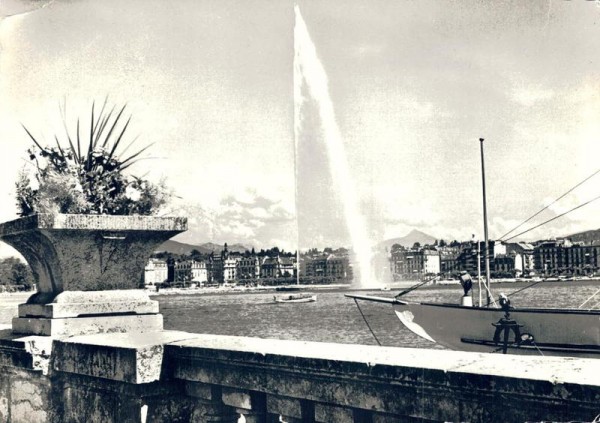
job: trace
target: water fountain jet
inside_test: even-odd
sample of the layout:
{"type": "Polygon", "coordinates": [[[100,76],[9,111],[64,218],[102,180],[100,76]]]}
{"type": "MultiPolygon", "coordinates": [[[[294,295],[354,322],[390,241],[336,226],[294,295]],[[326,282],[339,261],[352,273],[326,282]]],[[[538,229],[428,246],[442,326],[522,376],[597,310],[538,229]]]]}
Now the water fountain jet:
{"type": "Polygon", "coordinates": [[[364,217],[359,210],[355,186],[349,168],[345,148],[339,127],[336,120],[333,104],[329,93],[328,78],[301,14],[298,5],[295,5],[294,50],[294,90],[295,112],[295,131],[296,151],[298,151],[298,142],[302,128],[303,112],[305,100],[302,94],[303,85],[312,99],[316,103],[326,147],[329,166],[334,185],[338,191],[342,202],[345,221],[351,240],[355,261],[358,266],[360,276],[358,282],[361,287],[371,287],[378,286],[372,270],[371,262],[373,253],[370,239],[367,233],[364,217]]]}

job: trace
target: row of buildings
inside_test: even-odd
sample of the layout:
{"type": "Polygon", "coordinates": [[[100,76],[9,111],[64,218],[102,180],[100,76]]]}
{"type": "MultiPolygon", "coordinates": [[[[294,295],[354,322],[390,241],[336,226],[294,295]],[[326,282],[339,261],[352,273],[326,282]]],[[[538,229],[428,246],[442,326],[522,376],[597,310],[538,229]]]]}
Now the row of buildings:
{"type": "MultiPolygon", "coordinates": [[[[145,285],[154,285],[166,283],[196,283],[202,285],[216,285],[240,281],[275,280],[292,281],[299,280],[303,283],[351,282],[354,274],[349,250],[341,248],[336,250],[328,249],[321,251],[313,249],[297,257],[291,254],[264,254],[229,252],[226,243],[220,254],[212,254],[204,258],[169,259],[163,260],[155,258],[149,260],[145,269],[145,285]]],[[[488,253],[492,277],[547,276],[570,276],[593,275],[599,268],[600,243],[574,243],[567,239],[542,240],[535,243],[488,241],[488,253]]],[[[445,277],[454,277],[461,271],[465,270],[472,274],[485,272],[484,252],[485,242],[464,242],[450,246],[418,246],[407,248],[397,244],[392,247],[389,257],[391,274],[395,280],[408,279],[420,279],[428,275],[441,275],[445,277]]]]}
{"type": "MultiPolygon", "coordinates": [[[[491,274],[498,277],[538,275],[549,276],[568,276],[591,275],[598,270],[598,257],[600,253],[600,243],[573,243],[567,239],[537,241],[533,243],[509,243],[498,241],[488,241],[488,251],[491,274]]],[[[417,279],[427,275],[442,275],[450,277],[464,270],[475,275],[479,271],[485,272],[484,254],[485,242],[464,242],[457,246],[449,247],[430,246],[407,248],[397,245],[393,245],[390,256],[390,266],[394,279],[417,279]]]]}
{"type": "Polygon", "coordinates": [[[300,265],[296,256],[289,254],[274,255],[270,256],[251,253],[229,252],[226,243],[220,254],[211,254],[205,258],[167,259],[150,258],[145,268],[144,280],[146,285],[159,285],[165,283],[185,284],[190,283],[196,283],[202,285],[216,285],[238,281],[251,281],[272,279],[295,280],[299,277],[303,279],[312,281],[335,280],[345,280],[350,281],[352,277],[352,267],[349,260],[347,250],[342,249],[334,251],[330,250],[322,251],[313,250],[300,256],[300,265]]]}

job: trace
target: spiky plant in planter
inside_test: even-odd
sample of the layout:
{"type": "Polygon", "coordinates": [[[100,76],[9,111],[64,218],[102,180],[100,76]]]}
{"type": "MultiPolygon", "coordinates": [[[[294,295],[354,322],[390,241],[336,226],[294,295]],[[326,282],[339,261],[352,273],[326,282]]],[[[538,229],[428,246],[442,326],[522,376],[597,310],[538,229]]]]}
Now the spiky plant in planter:
{"type": "MultiPolygon", "coordinates": [[[[56,146],[43,146],[24,125],[23,127],[34,144],[28,151],[30,159],[34,166],[34,173],[22,171],[16,184],[17,205],[20,217],[38,213],[93,214],[126,215],[154,215],[167,201],[170,194],[163,181],[158,184],[154,184],[147,180],[124,173],[127,169],[139,160],[142,153],[147,150],[148,146],[126,157],[119,157],[118,152],[130,122],[131,116],[124,122],[125,105],[117,111],[115,106],[107,110],[105,101],[99,114],[95,115],[95,104],[92,105],[89,126],[85,131],[85,135],[81,135],[80,120],[77,120],[76,135],[71,138],[65,121],[66,142],[62,142],[55,136],[56,146]]],[[[122,149],[121,155],[134,143],[134,139],[129,145],[122,149]]]]}

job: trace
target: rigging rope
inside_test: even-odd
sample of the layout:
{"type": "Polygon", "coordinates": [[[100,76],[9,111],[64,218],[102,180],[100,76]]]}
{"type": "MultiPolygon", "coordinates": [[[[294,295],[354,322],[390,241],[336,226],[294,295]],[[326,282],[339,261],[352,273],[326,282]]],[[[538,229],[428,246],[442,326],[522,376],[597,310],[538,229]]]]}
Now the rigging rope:
{"type": "Polygon", "coordinates": [[[517,237],[518,237],[526,233],[543,225],[559,218],[571,212],[584,206],[589,204],[594,201],[600,199],[600,196],[598,196],[594,198],[569,210],[552,218],[545,221],[520,233],[509,238],[502,240],[505,242],[517,237]]]}
{"type": "MultiPolygon", "coordinates": [[[[536,341],[531,341],[532,345],[534,346],[541,356],[545,356],[535,342],[536,341]]],[[[492,355],[493,353],[497,353],[504,349],[506,347],[503,345],[496,349],[491,351],[492,355]]],[[[520,344],[516,343],[511,343],[510,346],[512,347],[516,346],[518,349],[519,345],[520,344]]]]}
{"type": "Polygon", "coordinates": [[[485,282],[483,282],[483,286],[484,286],[488,294],[489,298],[488,302],[487,302],[486,306],[488,306],[490,305],[490,301],[495,307],[499,307],[498,306],[493,296],[487,283],[485,282]]]}
{"type": "Polygon", "coordinates": [[[356,304],[359,311],[369,330],[373,336],[379,346],[382,346],[381,342],[378,339],[371,327],[362,311],[356,298],[354,298],[355,304],[356,304]]]}
{"type": "Polygon", "coordinates": [[[535,342],[536,341],[531,341],[534,346],[541,355],[544,356],[543,352],[540,350],[535,342]]]}
{"type": "Polygon", "coordinates": [[[544,281],[542,280],[540,280],[520,289],[509,294],[507,294],[507,297],[509,297],[517,293],[532,287],[544,281]]]}
{"type": "MultiPolygon", "coordinates": [[[[569,190],[534,214],[518,225],[500,237],[498,239],[502,240],[508,235],[525,224],[538,215],[560,200],[584,183],[600,172],[600,168],[592,174],[576,185],[569,190]]],[[[513,238],[508,238],[511,239],[513,238]]]]}
{"type": "MultiPolygon", "coordinates": [[[[583,306],[584,305],[597,295],[600,291],[600,287],[598,290],[582,303],[578,308],[582,308],[583,306]]],[[[595,308],[595,305],[594,306],[595,308]]]]}
{"type": "Polygon", "coordinates": [[[429,282],[432,282],[437,279],[441,278],[441,276],[435,276],[435,277],[428,279],[422,282],[416,284],[410,287],[396,295],[395,296],[396,299],[404,295],[413,291],[429,282]]]}

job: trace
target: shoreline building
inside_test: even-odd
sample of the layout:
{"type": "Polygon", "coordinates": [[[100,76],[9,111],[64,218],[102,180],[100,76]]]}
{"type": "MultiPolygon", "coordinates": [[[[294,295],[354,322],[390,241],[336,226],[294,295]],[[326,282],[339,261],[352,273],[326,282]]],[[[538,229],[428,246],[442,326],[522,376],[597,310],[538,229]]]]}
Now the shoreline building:
{"type": "Polygon", "coordinates": [[[534,249],[534,256],[535,268],[542,274],[546,276],[556,275],[577,276],[587,275],[590,276],[595,274],[598,270],[599,266],[600,246],[600,242],[591,242],[588,244],[581,242],[573,243],[568,239],[557,239],[553,240],[545,240],[538,243],[534,249]]]}
{"type": "Polygon", "coordinates": [[[144,285],[151,285],[162,284],[168,280],[168,269],[166,261],[154,258],[150,258],[147,263],[144,269],[144,285]]]}
{"type": "Polygon", "coordinates": [[[239,259],[237,264],[238,268],[238,275],[240,279],[256,279],[260,278],[261,274],[261,259],[254,255],[245,255],[239,259]]]}
{"type": "Polygon", "coordinates": [[[201,260],[191,260],[191,264],[190,267],[192,275],[192,281],[199,283],[202,285],[209,281],[208,274],[207,266],[205,261],[201,260]]]}
{"type": "Polygon", "coordinates": [[[441,261],[439,251],[434,247],[427,246],[407,249],[401,246],[394,246],[391,252],[391,259],[392,275],[394,280],[409,279],[420,279],[428,275],[438,275],[441,271],[441,261]]]}
{"type": "Polygon", "coordinates": [[[309,283],[319,282],[324,283],[328,281],[344,281],[349,282],[353,280],[353,270],[349,255],[349,250],[341,248],[336,250],[328,249],[321,251],[312,249],[300,256],[301,265],[300,266],[300,278],[308,280],[309,283]]]}
{"type": "Polygon", "coordinates": [[[277,257],[270,257],[266,256],[260,268],[260,278],[289,278],[296,277],[296,271],[295,260],[292,258],[276,256],[277,257]]]}
{"type": "MultiPolygon", "coordinates": [[[[460,271],[466,271],[473,275],[485,272],[485,241],[469,241],[447,246],[428,246],[408,248],[398,245],[393,245],[390,257],[390,263],[393,276],[395,280],[404,279],[421,279],[428,275],[442,275],[450,278],[457,277],[460,271]]],[[[533,246],[525,243],[516,243],[510,244],[499,241],[489,240],[488,245],[490,268],[493,277],[504,277],[519,276],[525,273],[529,274],[534,271],[533,246]]]]}

